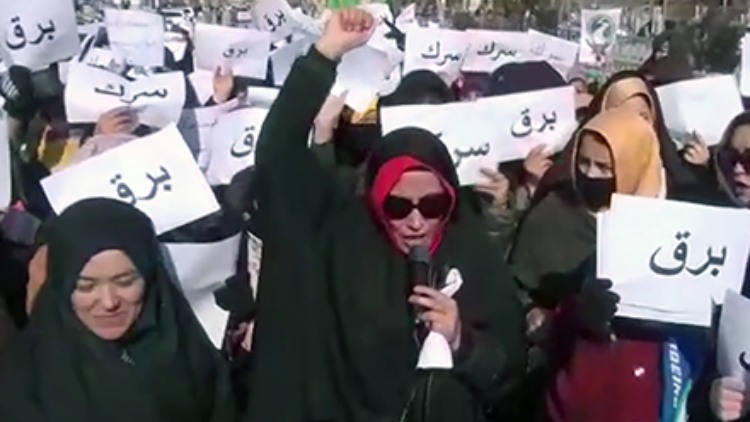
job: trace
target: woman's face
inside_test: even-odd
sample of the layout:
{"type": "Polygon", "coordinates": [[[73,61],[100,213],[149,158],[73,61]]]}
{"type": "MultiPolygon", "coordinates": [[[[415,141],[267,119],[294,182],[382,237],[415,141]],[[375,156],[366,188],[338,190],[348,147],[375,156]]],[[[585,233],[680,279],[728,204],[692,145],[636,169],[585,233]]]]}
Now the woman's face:
{"type": "Polygon", "coordinates": [[[74,312],[83,324],[91,331],[99,337],[105,340],[116,340],[122,337],[139,317],[144,299],[145,287],[145,282],[128,256],[120,250],[107,250],[94,255],[84,266],[79,276],[76,287],[71,296],[71,301],[74,312]]]}
{"type": "Polygon", "coordinates": [[[649,104],[645,97],[642,95],[635,95],[622,102],[618,107],[626,108],[631,110],[645,119],[649,123],[653,124],[655,120],[649,104]]]}
{"type": "MultiPolygon", "coordinates": [[[[417,207],[413,207],[406,217],[398,219],[389,218],[388,223],[391,236],[394,240],[398,249],[404,253],[408,253],[411,247],[419,245],[431,246],[434,239],[441,227],[443,217],[433,218],[425,218],[417,207]]],[[[411,171],[403,174],[390,193],[390,197],[406,199],[413,204],[419,204],[423,198],[431,198],[445,193],[439,179],[432,173],[428,171],[411,171]]]]}
{"type": "Polygon", "coordinates": [[[729,154],[732,158],[727,169],[732,172],[726,176],[731,178],[735,196],[746,206],[750,206],[750,159],[750,129],[750,125],[741,125],[735,131],[730,141],[729,150],[729,154]]]}
{"type": "Polygon", "coordinates": [[[590,178],[595,179],[613,178],[615,176],[613,159],[609,147],[594,135],[586,132],[582,137],[578,152],[577,165],[579,171],[590,178]]]}

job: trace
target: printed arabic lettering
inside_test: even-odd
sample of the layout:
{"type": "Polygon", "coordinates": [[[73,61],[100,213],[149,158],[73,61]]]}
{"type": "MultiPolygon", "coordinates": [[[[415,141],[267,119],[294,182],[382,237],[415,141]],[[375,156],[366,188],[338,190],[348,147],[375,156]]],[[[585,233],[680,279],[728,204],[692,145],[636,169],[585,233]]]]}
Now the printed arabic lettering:
{"type": "Polygon", "coordinates": [[[515,57],[517,53],[517,51],[513,50],[505,50],[501,48],[497,49],[497,54],[492,57],[492,61],[496,61],[502,56],[506,56],[515,57]]]}
{"type": "Polygon", "coordinates": [[[99,94],[116,96],[121,97],[125,94],[125,88],[123,84],[118,85],[119,91],[115,91],[115,85],[111,84],[107,84],[105,88],[101,88],[95,87],[94,91],[99,94]]]}
{"type": "Polygon", "coordinates": [[[234,142],[230,150],[230,154],[235,158],[243,158],[249,155],[253,152],[255,144],[255,126],[253,125],[245,128],[245,135],[242,140],[241,146],[247,149],[238,149],[237,141],[234,142]]]}
{"type": "Polygon", "coordinates": [[[483,49],[476,53],[480,56],[490,55],[495,49],[495,44],[496,43],[492,42],[490,43],[485,45],[483,49]]]}
{"type": "Polygon", "coordinates": [[[490,152],[490,148],[491,148],[489,143],[486,143],[481,146],[477,148],[471,148],[465,151],[458,149],[459,148],[454,149],[454,153],[456,156],[456,160],[454,163],[455,168],[458,168],[465,158],[486,156],[490,152]]]}
{"type": "Polygon", "coordinates": [[[121,102],[128,104],[132,104],[136,102],[140,97],[157,97],[164,98],[168,95],[168,91],[165,89],[159,89],[152,92],[143,92],[139,93],[134,96],[130,100],[124,99],[120,99],[121,102]]]}
{"type": "Polygon", "coordinates": [[[148,194],[142,197],[137,197],[133,191],[123,180],[121,175],[117,174],[110,180],[110,184],[116,185],[116,193],[118,198],[130,204],[135,206],[138,201],[147,201],[152,199],[157,195],[160,185],[163,190],[169,192],[172,188],[171,184],[167,183],[171,180],[171,176],[166,168],[160,165],[161,175],[155,177],[148,173],[145,176],[151,181],[152,186],[148,194]]]}
{"type": "Polygon", "coordinates": [[[49,24],[46,28],[41,24],[37,24],[37,28],[39,29],[39,35],[33,40],[29,41],[26,36],[26,32],[20,22],[20,18],[16,16],[11,19],[11,23],[14,24],[12,35],[18,40],[13,43],[10,39],[6,38],[6,45],[12,50],[16,50],[24,48],[27,44],[36,45],[40,44],[46,37],[50,41],[54,40],[54,33],[56,30],[54,22],[50,19],[49,24]]]}
{"type": "Polygon", "coordinates": [[[557,116],[554,110],[549,116],[545,113],[542,114],[542,124],[538,125],[534,125],[533,121],[530,115],[530,109],[526,108],[521,113],[521,119],[512,125],[511,129],[511,133],[514,137],[519,138],[525,137],[529,135],[533,132],[541,133],[548,129],[552,130],[556,129],[554,125],[557,121],[557,116]]]}
{"type": "Polygon", "coordinates": [[[264,18],[270,32],[275,32],[282,26],[287,23],[287,19],[283,11],[279,10],[275,14],[276,22],[272,18],[272,17],[267,14],[264,14],[264,18]]]}
{"type": "Polygon", "coordinates": [[[449,60],[457,62],[461,60],[461,55],[457,54],[452,55],[450,54],[445,54],[443,58],[440,62],[437,63],[437,65],[441,66],[447,63],[449,60]]]}
{"type": "Polygon", "coordinates": [[[233,58],[241,58],[247,55],[249,49],[245,48],[237,48],[237,49],[230,47],[230,48],[226,50],[223,54],[224,57],[228,59],[233,58]]]}
{"type": "Polygon", "coordinates": [[[657,274],[667,276],[673,276],[679,274],[684,270],[694,276],[702,275],[709,267],[714,266],[710,273],[714,277],[718,276],[720,271],[717,267],[722,267],[725,263],[727,255],[727,250],[726,246],[722,247],[721,256],[713,256],[713,249],[709,247],[706,253],[707,259],[705,263],[696,268],[687,268],[688,250],[687,240],[691,235],[689,231],[683,232],[678,232],[675,237],[679,243],[675,248],[672,257],[677,263],[675,267],[663,267],[656,262],[662,247],[658,247],[651,256],[649,266],[652,271],[657,274]]]}
{"type": "Polygon", "coordinates": [[[435,59],[439,57],[440,55],[440,41],[436,41],[435,44],[431,44],[428,49],[428,54],[424,53],[420,56],[424,59],[435,59]]]}
{"type": "Polygon", "coordinates": [[[530,109],[526,108],[521,112],[522,118],[511,127],[511,134],[515,137],[523,137],[527,136],[533,132],[532,124],[532,120],[529,115],[530,109]],[[519,129],[519,123],[522,126],[519,129]]]}

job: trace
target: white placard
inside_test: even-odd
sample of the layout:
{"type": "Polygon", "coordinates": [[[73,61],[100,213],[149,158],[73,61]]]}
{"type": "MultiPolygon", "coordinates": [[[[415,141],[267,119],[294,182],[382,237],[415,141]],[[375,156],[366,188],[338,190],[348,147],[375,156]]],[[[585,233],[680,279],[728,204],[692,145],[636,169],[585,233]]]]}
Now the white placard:
{"type": "Polygon", "coordinates": [[[197,69],[187,77],[194,90],[200,104],[204,104],[213,96],[213,85],[214,71],[209,71],[197,69]]]}
{"type": "Polygon", "coordinates": [[[246,94],[247,96],[247,101],[252,107],[269,109],[276,100],[280,91],[278,88],[273,88],[252,86],[247,88],[246,94]]]}
{"type": "Polygon", "coordinates": [[[206,177],[210,185],[227,185],[236,173],[254,164],[258,135],[269,110],[258,108],[244,108],[230,112],[219,117],[209,136],[210,159],[206,173],[206,177]]]}
{"type": "Polygon", "coordinates": [[[262,240],[257,237],[252,233],[248,231],[248,270],[250,275],[252,291],[253,291],[253,298],[257,300],[258,288],[258,282],[261,270],[263,244],[262,240]]]}
{"type": "Polygon", "coordinates": [[[743,111],[741,99],[735,78],[731,75],[719,75],[679,82],[656,88],[661,103],[665,122],[675,141],[679,143],[688,137],[693,131],[701,135],[709,146],[719,143],[727,126],[734,117],[743,111]]]}
{"type": "Polygon", "coordinates": [[[68,121],[72,123],[87,123],[96,122],[103,113],[119,107],[128,107],[138,111],[139,123],[159,128],[178,121],[185,101],[185,80],[183,72],[158,73],[131,82],[120,76],[102,69],[81,65],[75,65],[70,68],[65,94],[65,102],[68,121]]]}
{"type": "Polygon", "coordinates": [[[282,46],[273,51],[270,55],[272,66],[274,85],[279,87],[283,85],[296,59],[306,54],[313,42],[305,37],[282,46]]]}
{"type": "Polygon", "coordinates": [[[337,77],[332,92],[347,92],[345,99],[346,104],[356,111],[361,112],[366,111],[373,101],[391,73],[398,66],[398,61],[391,60],[387,54],[366,45],[349,52],[343,56],[337,70],[337,77]]]}
{"type": "Polygon", "coordinates": [[[76,55],[80,49],[74,5],[72,1],[26,0],[19,1],[9,0],[0,1],[0,30],[3,35],[0,50],[0,55],[6,63],[27,67],[32,71],[43,70],[53,63],[70,58],[76,55]]]}
{"type": "Polygon", "coordinates": [[[617,41],[617,33],[619,28],[622,9],[583,9],[581,12],[580,53],[579,60],[582,63],[588,63],[602,65],[613,57],[614,48],[617,41]]]}
{"type": "Polygon", "coordinates": [[[124,66],[121,67],[112,50],[101,48],[92,47],[87,52],[83,61],[86,65],[102,68],[112,72],[116,72],[120,69],[124,69],[124,66]]]}
{"type": "Polygon", "coordinates": [[[405,32],[410,28],[418,25],[416,17],[416,3],[411,3],[406,7],[402,10],[396,18],[395,23],[396,27],[403,32],[405,32]]]}
{"type": "Polygon", "coordinates": [[[265,80],[270,49],[270,37],[269,33],[253,29],[232,28],[198,23],[195,32],[195,55],[198,68],[214,71],[217,67],[230,68],[234,75],[265,80]]]}
{"type": "Polygon", "coordinates": [[[740,91],[742,96],[746,97],[750,96],[750,35],[746,34],[741,40],[741,64],[740,87],[740,91]]]}
{"type": "Polygon", "coordinates": [[[528,55],[538,60],[546,61],[565,77],[578,60],[579,44],[567,40],[530,29],[527,31],[528,37],[528,55]]]}
{"type": "Polygon", "coordinates": [[[743,382],[747,385],[750,379],[750,300],[733,291],[727,291],[720,319],[717,347],[717,368],[721,376],[734,378],[743,382]]]}
{"type": "Polygon", "coordinates": [[[727,289],[739,291],[743,283],[746,264],[750,250],[750,238],[745,235],[750,228],[750,210],[723,208],[660,199],[618,195],[614,194],[610,210],[599,215],[597,221],[597,269],[599,277],[611,279],[614,284],[613,290],[620,295],[622,304],[665,312],[682,313],[703,308],[705,322],[710,324],[711,302],[721,302],[727,289]]]}
{"type": "Polygon", "coordinates": [[[528,50],[528,37],[526,32],[506,31],[467,30],[466,32],[470,40],[470,46],[461,70],[468,72],[480,72],[491,73],[504,64],[524,61],[526,55],[528,50]]]}
{"type": "Polygon", "coordinates": [[[163,17],[159,14],[138,10],[105,9],[105,22],[110,46],[116,57],[131,65],[149,67],[164,66],[164,46],[165,38],[163,17]]]}
{"type": "Polygon", "coordinates": [[[214,292],[222,288],[226,279],[236,274],[241,233],[218,242],[204,243],[165,243],[161,245],[166,248],[165,254],[171,270],[173,280],[181,290],[209,338],[217,349],[221,349],[226,330],[229,317],[229,313],[218,306],[215,301],[214,292]]]}
{"type": "Polygon", "coordinates": [[[100,197],[110,198],[131,204],[151,217],[158,235],[219,210],[219,206],[214,195],[175,126],[171,125],[157,133],[132,141],[53,174],[40,182],[55,212],[60,213],[70,205],[85,198],[100,197]]]}
{"type": "Polygon", "coordinates": [[[543,144],[553,151],[559,151],[565,146],[576,123],[574,112],[574,92],[572,86],[494,97],[483,98],[474,102],[454,103],[439,105],[424,105],[387,107],[381,108],[381,126],[384,134],[403,127],[422,127],[440,136],[453,157],[461,183],[467,185],[485,181],[480,172],[481,167],[496,168],[498,163],[524,158],[532,148],[543,144]]]}
{"type": "Polygon", "coordinates": [[[5,112],[0,111],[0,210],[6,208],[10,205],[12,192],[11,179],[10,147],[7,135],[7,124],[5,112]]]}
{"type": "Polygon", "coordinates": [[[278,41],[292,34],[297,25],[294,18],[295,14],[286,0],[257,0],[254,4],[251,12],[253,16],[253,21],[257,29],[270,33],[272,43],[278,41]]]}
{"type": "Polygon", "coordinates": [[[426,69],[443,75],[450,80],[454,80],[459,76],[462,64],[470,47],[469,39],[466,32],[442,29],[411,27],[406,35],[405,53],[403,73],[407,74],[415,70],[426,69]]]}
{"type": "Polygon", "coordinates": [[[208,167],[208,163],[210,159],[209,140],[209,135],[219,116],[235,108],[239,105],[239,99],[234,99],[225,103],[208,107],[204,107],[183,110],[180,119],[177,124],[177,128],[197,161],[199,166],[204,173],[208,167]]]}

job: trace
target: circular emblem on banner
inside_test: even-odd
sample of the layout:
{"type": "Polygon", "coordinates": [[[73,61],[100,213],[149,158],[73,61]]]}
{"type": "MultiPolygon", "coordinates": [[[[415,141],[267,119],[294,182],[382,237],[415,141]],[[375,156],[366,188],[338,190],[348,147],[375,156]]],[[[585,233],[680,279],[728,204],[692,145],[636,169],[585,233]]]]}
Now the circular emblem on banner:
{"type": "Polygon", "coordinates": [[[612,18],[606,14],[601,14],[593,17],[588,21],[587,30],[589,42],[592,46],[604,50],[615,44],[616,39],[616,24],[612,18]]]}

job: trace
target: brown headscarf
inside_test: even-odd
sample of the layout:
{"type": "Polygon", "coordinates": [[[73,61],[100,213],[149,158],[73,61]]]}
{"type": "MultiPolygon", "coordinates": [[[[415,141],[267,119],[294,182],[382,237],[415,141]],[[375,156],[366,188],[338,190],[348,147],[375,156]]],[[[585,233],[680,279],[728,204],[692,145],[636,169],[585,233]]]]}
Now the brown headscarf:
{"type": "MultiPolygon", "coordinates": [[[[613,157],[616,187],[615,192],[625,194],[652,197],[662,197],[664,193],[664,184],[663,169],[658,138],[651,125],[640,116],[629,110],[618,108],[603,111],[588,122],[577,134],[573,148],[573,157],[577,157],[578,151],[582,137],[587,133],[594,133],[600,136],[607,144],[613,157]]],[[[572,160],[570,170],[575,183],[575,160],[572,160]]]]}

